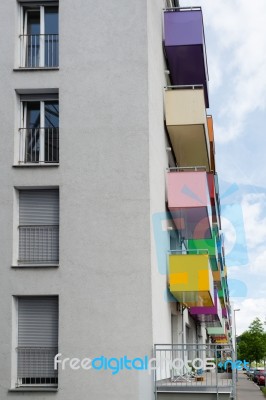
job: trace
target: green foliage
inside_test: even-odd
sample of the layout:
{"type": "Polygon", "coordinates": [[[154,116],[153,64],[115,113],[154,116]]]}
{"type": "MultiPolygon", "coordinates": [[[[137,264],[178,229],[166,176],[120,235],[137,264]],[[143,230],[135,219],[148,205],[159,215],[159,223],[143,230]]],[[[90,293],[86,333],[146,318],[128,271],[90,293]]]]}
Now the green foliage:
{"type": "Polygon", "coordinates": [[[262,387],[261,389],[264,394],[265,398],[266,396],[266,387],[262,387]]]}
{"type": "Polygon", "coordinates": [[[266,358],[266,333],[264,332],[264,328],[262,323],[259,318],[255,318],[255,320],[250,324],[249,329],[242,334],[238,339],[238,359],[245,360],[250,362],[250,365],[254,361],[257,363],[266,358]]]}

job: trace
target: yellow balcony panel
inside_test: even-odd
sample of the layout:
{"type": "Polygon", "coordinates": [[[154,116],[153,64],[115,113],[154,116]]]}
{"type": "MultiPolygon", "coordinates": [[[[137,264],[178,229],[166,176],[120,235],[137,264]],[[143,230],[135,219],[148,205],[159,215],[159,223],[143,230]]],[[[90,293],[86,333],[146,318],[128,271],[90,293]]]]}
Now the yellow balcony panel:
{"type": "Polygon", "coordinates": [[[207,122],[204,94],[203,88],[177,88],[179,89],[165,91],[165,107],[166,123],[172,146],[178,164],[183,167],[203,166],[210,172],[210,145],[207,122]]]}
{"type": "Polygon", "coordinates": [[[194,255],[186,254],[171,254],[169,257],[169,287],[172,294],[178,301],[185,304],[189,307],[210,307],[214,305],[214,286],[212,274],[209,257],[207,254],[198,254],[194,255]]]}

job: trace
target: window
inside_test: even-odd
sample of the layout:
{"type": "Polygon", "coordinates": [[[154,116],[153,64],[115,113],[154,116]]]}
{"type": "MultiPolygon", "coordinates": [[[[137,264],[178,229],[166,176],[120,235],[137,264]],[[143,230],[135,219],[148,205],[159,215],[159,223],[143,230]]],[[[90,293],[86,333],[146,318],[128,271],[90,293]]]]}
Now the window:
{"type": "Polygon", "coordinates": [[[47,95],[42,96],[34,95],[21,95],[21,126],[19,130],[19,164],[46,164],[59,163],[59,109],[58,94],[47,95]]]}
{"type": "Polygon", "coordinates": [[[57,387],[58,383],[58,379],[57,370],[54,369],[54,358],[58,351],[58,296],[27,296],[27,297],[17,297],[17,386],[50,386],[57,387]]]}
{"type": "Polygon", "coordinates": [[[21,10],[21,24],[20,47],[21,57],[20,66],[26,68],[51,68],[58,67],[59,63],[59,46],[58,23],[58,5],[53,5],[49,4],[39,5],[33,3],[29,5],[22,3],[21,10]]]}
{"type": "Polygon", "coordinates": [[[36,190],[19,190],[19,250],[18,265],[22,265],[38,266],[42,265],[46,266],[53,265],[57,265],[59,261],[59,193],[58,189],[40,189],[36,190]]]}

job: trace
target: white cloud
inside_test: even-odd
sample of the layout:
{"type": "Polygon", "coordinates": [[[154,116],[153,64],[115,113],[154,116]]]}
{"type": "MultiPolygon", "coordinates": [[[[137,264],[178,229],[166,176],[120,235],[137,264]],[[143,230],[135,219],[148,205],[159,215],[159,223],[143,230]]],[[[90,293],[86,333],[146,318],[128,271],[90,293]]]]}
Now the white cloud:
{"type": "Polygon", "coordinates": [[[266,199],[266,195],[262,193],[258,194],[254,193],[252,194],[247,194],[243,196],[242,204],[242,208],[244,219],[246,237],[249,250],[252,252],[255,250],[258,254],[258,247],[265,247],[266,239],[266,220],[265,211],[266,199]]]}
{"type": "Polygon", "coordinates": [[[258,299],[260,298],[248,298],[241,301],[237,301],[239,302],[232,303],[232,310],[240,308],[240,311],[235,313],[236,317],[236,321],[237,335],[240,335],[243,331],[247,330],[252,321],[257,317],[264,323],[266,316],[266,298],[258,299]]]}

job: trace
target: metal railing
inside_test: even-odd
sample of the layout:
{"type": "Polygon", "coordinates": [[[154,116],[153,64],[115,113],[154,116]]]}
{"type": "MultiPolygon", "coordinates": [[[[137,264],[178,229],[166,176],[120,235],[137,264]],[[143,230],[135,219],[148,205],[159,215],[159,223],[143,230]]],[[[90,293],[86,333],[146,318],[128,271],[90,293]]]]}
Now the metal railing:
{"type": "Polygon", "coordinates": [[[19,258],[18,260],[19,264],[51,264],[59,262],[59,225],[28,225],[26,226],[19,226],[19,258]]]}
{"type": "Polygon", "coordinates": [[[183,392],[187,391],[194,392],[207,392],[216,393],[218,398],[219,393],[229,393],[234,397],[235,390],[234,353],[232,345],[223,344],[221,345],[215,344],[156,344],[154,347],[154,358],[156,359],[154,371],[155,383],[155,392],[167,392],[165,391],[183,392]]]}
{"type": "Polygon", "coordinates": [[[207,169],[206,166],[195,166],[185,167],[178,166],[174,167],[168,167],[167,170],[169,172],[190,172],[188,171],[197,172],[206,172],[207,169]]]}
{"type": "Polygon", "coordinates": [[[183,7],[177,7],[169,5],[169,7],[166,3],[166,7],[162,10],[165,11],[169,11],[173,10],[182,12],[183,11],[201,11],[202,9],[203,8],[199,6],[183,7]]]}
{"type": "Polygon", "coordinates": [[[207,249],[179,249],[175,250],[169,250],[168,252],[169,254],[184,255],[209,255],[209,250],[207,249]]]}
{"type": "MultiPolygon", "coordinates": [[[[194,84],[192,85],[168,85],[163,88],[166,90],[184,90],[193,90],[204,89],[204,85],[202,84],[194,84]]],[[[206,117],[207,119],[207,115],[206,113],[206,117]]]]}
{"type": "Polygon", "coordinates": [[[54,358],[58,351],[58,347],[17,347],[17,386],[51,386],[56,387],[58,384],[58,371],[54,369],[54,358]]]}
{"type": "Polygon", "coordinates": [[[50,128],[20,128],[19,131],[20,138],[19,141],[19,163],[25,164],[30,163],[59,163],[59,128],[50,128]]]}
{"type": "Polygon", "coordinates": [[[59,63],[59,34],[39,34],[29,35],[20,35],[20,52],[21,56],[20,61],[20,67],[29,68],[53,68],[58,67],[59,63]]]}

